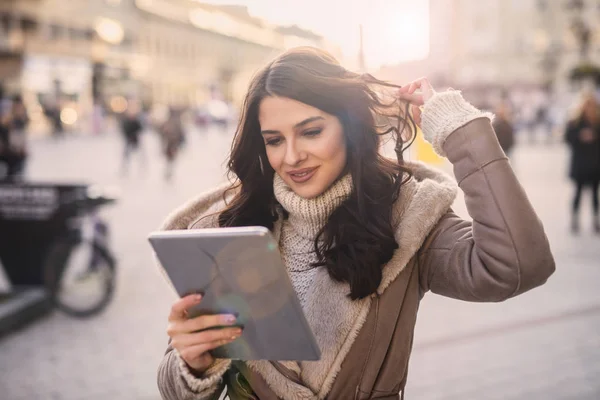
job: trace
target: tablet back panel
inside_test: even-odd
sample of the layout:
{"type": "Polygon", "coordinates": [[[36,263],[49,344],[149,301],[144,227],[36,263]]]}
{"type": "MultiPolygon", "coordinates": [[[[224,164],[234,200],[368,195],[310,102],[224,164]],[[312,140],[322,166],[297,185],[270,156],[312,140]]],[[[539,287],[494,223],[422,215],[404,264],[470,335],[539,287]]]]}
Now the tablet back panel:
{"type": "Polygon", "coordinates": [[[280,256],[277,244],[268,230],[262,227],[203,229],[179,231],[162,231],[151,234],[149,240],[179,296],[199,292],[204,294],[202,302],[188,312],[191,317],[204,314],[231,313],[239,315],[238,322],[244,327],[242,336],[234,342],[212,351],[215,357],[248,360],[264,359],[269,360],[319,360],[320,352],[300,305],[280,256]]]}

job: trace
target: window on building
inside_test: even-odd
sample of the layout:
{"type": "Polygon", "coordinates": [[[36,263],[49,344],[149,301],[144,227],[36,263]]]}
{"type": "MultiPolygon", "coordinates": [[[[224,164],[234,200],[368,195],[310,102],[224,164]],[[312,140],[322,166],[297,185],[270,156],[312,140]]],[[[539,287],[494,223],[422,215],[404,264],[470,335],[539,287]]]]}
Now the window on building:
{"type": "Polygon", "coordinates": [[[565,8],[576,11],[580,11],[584,9],[585,7],[585,1],[583,0],[567,0],[565,3],[565,8]]]}
{"type": "Polygon", "coordinates": [[[58,24],[50,24],[49,29],[49,39],[54,40],[60,39],[64,34],[66,29],[62,26],[58,24]]]}
{"type": "Polygon", "coordinates": [[[122,48],[129,49],[133,47],[133,43],[134,39],[132,35],[130,34],[125,34],[120,44],[119,44],[122,48]]]}
{"type": "Polygon", "coordinates": [[[171,57],[172,55],[172,51],[173,49],[169,40],[165,38],[161,42],[161,47],[163,56],[167,57],[171,57]]]}
{"type": "Polygon", "coordinates": [[[84,39],[90,41],[94,39],[95,33],[93,29],[89,28],[83,31],[83,35],[84,39]]]}
{"type": "Polygon", "coordinates": [[[21,29],[27,34],[33,34],[37,32],[39,25],[37,21],[35,19],[27,17],[25,17],[20,20],[21,25],[21,29]]]}
{"type": "Polygon", "coordinates": [[[72,40],[86,40],[86,31],[83,29],[76,28],[72,27],[70,27],[66,29],[68,37],[72,40]]]}
{"type": "Polygon", "coordinates": [[[156,56],[160,56],[162,50],[160,40],[159,38],[155,37],[154,40],[154,51],[156,56]]]}
{"type": "Polygon", "coordinates": [[[0,14],[0,23],[2,27],[2,32],[7,35],[9,34],[13,18],[11,14],[7,13],[4,13],[0,14]]]}
{"type": "Polygon", "coordinates": [[[130,48],[134,50],[136,50],[139,48],[139,44],[140,38],[136,35],[132,33],[131,33],[128,35],[130,39],[130,48]]]}

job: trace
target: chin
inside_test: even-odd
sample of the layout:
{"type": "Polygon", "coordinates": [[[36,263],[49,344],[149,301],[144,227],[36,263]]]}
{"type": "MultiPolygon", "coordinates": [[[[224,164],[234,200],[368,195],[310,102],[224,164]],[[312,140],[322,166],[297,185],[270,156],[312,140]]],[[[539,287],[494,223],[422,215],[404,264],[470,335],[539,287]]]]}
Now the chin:
{"type": "Polygon", "coordinates": [[[303,198],[308,200],[309,199],[315,198],[322,194],[324,191],[317,185],[312,184],[308,185],[299,185],[292,182],[290,186],[294,192],[294,193],[303,198]]]}

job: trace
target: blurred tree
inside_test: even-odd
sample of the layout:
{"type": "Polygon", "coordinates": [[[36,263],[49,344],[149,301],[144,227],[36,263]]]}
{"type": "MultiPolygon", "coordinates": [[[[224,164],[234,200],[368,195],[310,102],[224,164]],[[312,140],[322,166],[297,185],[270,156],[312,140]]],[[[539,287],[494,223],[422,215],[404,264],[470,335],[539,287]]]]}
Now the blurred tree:
{"type": "Polygon", "coordinates": [[[590,80],[598,87],[600,87],[600,67],[596,65],[589,63],[583,63],[571,69],[570,75],[570,79],[574,82],[579,82],[583,81],[590,80]]]}

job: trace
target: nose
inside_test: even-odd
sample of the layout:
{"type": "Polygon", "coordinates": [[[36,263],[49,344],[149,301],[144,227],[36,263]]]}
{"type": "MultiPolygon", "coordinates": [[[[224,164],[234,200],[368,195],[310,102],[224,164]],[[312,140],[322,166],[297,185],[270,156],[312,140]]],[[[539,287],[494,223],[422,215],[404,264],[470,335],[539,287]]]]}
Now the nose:
{"type": "Polygon", "coordinates": [[[305,151],[303,151],[295,140],[291,140],[287,142],[286,151],[285,155],[284,162],[289,165],[294,166],[299,164],[306,159],[306,155],[305,151]]]}

